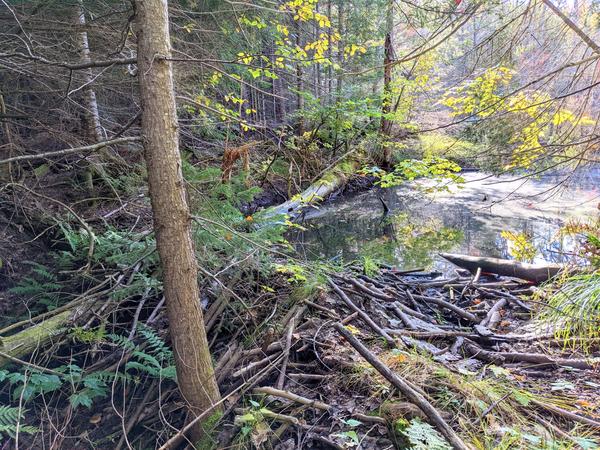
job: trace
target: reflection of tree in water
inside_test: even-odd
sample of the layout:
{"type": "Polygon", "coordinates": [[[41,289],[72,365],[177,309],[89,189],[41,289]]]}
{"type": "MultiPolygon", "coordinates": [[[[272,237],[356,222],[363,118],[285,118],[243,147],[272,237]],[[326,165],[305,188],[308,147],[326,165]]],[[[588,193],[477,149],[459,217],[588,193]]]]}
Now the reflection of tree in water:
{"type": "MultiPolygon", "coordinates": [[[[540,217],[524,218],[493,214],[503,206],[498,204],[492,211],[478,197],[458,200],[431,201],[420,195],[411,195],[405,190],[388,189],[381,191],[375,190],[345,199],[325,207],[303,225],[308,228],[304,231],[293,230],[287,236],[299,253],[309,259],[332,259],[347,261],[365,257],[377,259],[409,269],[417,265],[431,265],[432,258],[440,251],[451,251],[477,256],[510,257],[506,240],[500,234],[504,230],[532,236],[532,242],[539,250],[537,260],[563,262],[566,258],[563,251],[574,248],[572,238],[568,237],[563,243],[558,237],[559,221],[540,217]],[[379,195],[383,197],[392,214],[386,218],[382,216],[383,211],[379,195]]],[[[446,265],[437,261],[435,269],[446,270],[446,265]]]]}
{"type": "Polygon", "coordinates": [[[445,226],[440,218],[434,217],[427,218],[412,216],[404,212],[396,214],[390,218],[395,232],[396,247],[395,251],[396,259],[402,261],[404,267],[423,267],[427,268],[432,265],[435,254],[441,251],[448,251],[456,247],[464,238],[463,232],[455,228],[445,226]]]}
{"type": "Polygon", "coordinates": [[[404,267],[431,266],[434,256],[437,252],[450,250],[463,240],[463,233],[456,229],[444,226],[440,219],[417,217],[412,217],[407,213],[399,213],[385,218],[374,219],[369,217],[361,217],[350,220],[339,216],[333,220],[324,220],[321,216],[318,225],[309,226],[306,231],[298,231],[289,236],[289,240],[296,243],[296,248],[308,258],[313,259],[318,257],[327,259],[340,258],[347,260],[366,258],[392,264],[399,264],[404,267]]]}

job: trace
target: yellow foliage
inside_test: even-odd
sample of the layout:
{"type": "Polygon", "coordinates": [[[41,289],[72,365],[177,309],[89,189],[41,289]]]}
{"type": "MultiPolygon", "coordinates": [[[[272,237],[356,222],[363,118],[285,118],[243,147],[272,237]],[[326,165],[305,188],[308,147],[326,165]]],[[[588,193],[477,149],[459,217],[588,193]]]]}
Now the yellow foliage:
{"type": "Polygon", "coordinates": [[[537,254],[537,250],[527,235],[521,232],[520,233],[508,231],[502,231],[501,236],[508,242],[509,246],[508,250],[510,255],[519,261],[532,262],[537,254]]]}

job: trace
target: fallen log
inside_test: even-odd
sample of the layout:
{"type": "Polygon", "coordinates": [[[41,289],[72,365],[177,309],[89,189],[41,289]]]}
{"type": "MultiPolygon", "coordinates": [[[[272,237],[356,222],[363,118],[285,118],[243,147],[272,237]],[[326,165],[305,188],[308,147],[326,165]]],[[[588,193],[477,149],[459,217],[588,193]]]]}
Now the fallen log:
{"type": "Polygon", "coordinates": [[[509,363],[530,363],[539,366],[570,367],[582,370],[594,370],[600,363],[600,358],[579,359],[573,358],[553,358],[544,354],[536,353],[512,352],[500,352],[485,350],[473,343],[465,343],[465,347],[472,357],[488,362],[496,364],[509,363]]]}
{"type": "Polygon", "coordinates": [[[261,213],[262,217],[268,219],[286,215],[292,218],[298,217],[305,208],[315,205],[320,202],[328,196],[344,186],[348,179],[359,167],[358,162],[354,161],[340,163],[327,172],[318,180],[301,193],[296,195],[287,201],[279,205],[267,209],[261,213]]]}
{"type": "Polygon", "coordinates": [[[0,368],[13,361],[12,358],[19,359],[40,349],[56,339],[62,339],[67,329],[71,323],[92,310],[91,302],[84,302],[73,306],[72,308],[61,312],[21,331],[9,336],[4,336],[0,337],[0,350],[5,356],[0,356],[0,368]]]}
{"type": "Polygon", "coordinates": [[[512,260],[489,257],[478,257],[465,255],[446,253],[440,253],[440,256],[459,267],[466,269],[474,273],[480,268],[485,273],[489,273],[506,276],[514,277],[537,283],[546,281],[554,276],[564,268],[564,265],[550,263],[540,264],[534,264],[524,263],[512,260]]]}

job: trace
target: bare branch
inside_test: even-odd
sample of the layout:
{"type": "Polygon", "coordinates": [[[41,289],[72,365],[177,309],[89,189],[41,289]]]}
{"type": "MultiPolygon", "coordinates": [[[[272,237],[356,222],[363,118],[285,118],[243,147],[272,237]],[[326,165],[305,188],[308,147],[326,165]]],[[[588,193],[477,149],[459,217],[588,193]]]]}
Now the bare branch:
{"type": "Polygon", "coordinates": [[[100,142],[96,144],[86,146],[71,148],[55,151],[29,155],[23,155],[1,160],[0,161],[0,165],[21,161],[41,159],[52,158],[77,153],[94,151],[110,145],[116,145],[124,143],[140,141],[141,137],[126,137],[100,142]]]}

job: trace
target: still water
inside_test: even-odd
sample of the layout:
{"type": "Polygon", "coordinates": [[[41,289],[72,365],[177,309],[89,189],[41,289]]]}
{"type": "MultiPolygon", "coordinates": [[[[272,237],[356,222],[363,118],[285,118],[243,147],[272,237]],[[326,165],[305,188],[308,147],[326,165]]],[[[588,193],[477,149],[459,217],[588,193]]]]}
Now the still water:
{"type": "Polygon", "coordinates": [[[431,182],[385,189],[377,188],[351,196],[337,199],[307,213],[302,224],[307,230],[294,230],[288,237],[299,253],[309,259],[319,258],[345,262],[357,259],[382,259],[403,269],[425,268],[448,269],[447,265],[436,255],[441,251],[508,258],[514,256],[514,244],[502,236],[501,232],[524,233],[537,251],[533,261],[564,262],[573,258],[573,252],[577,244],[574,238],[559,233],[561,226],[568,222],[589,220],[597,217],[600,192],[596,187],[600,177],[584,174],[572,179],[556,176],[535,179],[504,176],[495,177],[479,172],[463,174],[466,182],[460,187],[453,185],[446,191],[424,192],[433,186],[431,182]],[[389,214],[385,215],[383,203],[389,208],[389,214]]]}

